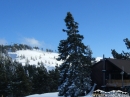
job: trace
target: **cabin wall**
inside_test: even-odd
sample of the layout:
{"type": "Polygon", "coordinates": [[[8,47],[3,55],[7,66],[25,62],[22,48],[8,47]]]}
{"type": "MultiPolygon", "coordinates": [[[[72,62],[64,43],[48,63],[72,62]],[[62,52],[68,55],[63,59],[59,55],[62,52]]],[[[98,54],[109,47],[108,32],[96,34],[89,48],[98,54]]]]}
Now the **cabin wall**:
{"type": "Polygon", "coordinates": [[[112,79],[112,74],[113,70],[114,70],[118,69],[114,67],[116,66],[113,66],[110,62],[106,61],[106,80],[108,80],[112,79]]]}
{"type": "MultiPolygon", "coordinates": [[[[122,70],[112,64],[108,61],[106,63],[106,79],[110,79],[108,80],[113,79],[121,80],[122,76],[121,78],[121,72],[122,70]],[[111,74],[111,78],[110,76],[111,74]],[[113,75],[114,74],[116,75],[113,75]]],[[[123,78],[125,79],[129,79],[129,77],[125,72],[123,78]]]]}
{"type": "MultiPolygon", "coordinates": [[[[106,60],[106,85],[107,85],[107,82],[114,81],[115,80],[115,83],[118,86],[108,87],[108,86],[106,87],[106,91],[110,91],[110,90],[120,90],[122,86],[121,85],[122,84],[122,75],[121,75],[122,70],[118,68],[118,67],[113,64],[112,63],[106,60]],[[116,83],[118,83],[118,85],[116,83]],[[116,82],[116,81],[118,81],[116,82]]],[[[123,76],[124,84],[126,80],[129,80],[129,76],[125,72],[123,76]]]]}
{"type": "Polygon", "coordinates": [[[92,67],[92,73],[91,76],[93,85],[95,82],[97,84],[96,89],[103,89],[101,87],[103,84],[103,71],[102,73],[103,65],[103,61],[100,62],[96,64],[92,67]]]}
{"type": "Polygon", "coordinates": [[[120,89],[120,87],[109,87],[107,86],[107,82],[109,82],[109,80],[113,80],[114,79],[120,78],[121,76],[119,72],[121,71],[115,66],[111,63],[109,61],[106,61],[106,85],[107,87],[106,87],[106,91],[110,91],[110,90],[119,90],[120,89]],[[115,76],[115,75],[113,75],[113,72],[117,73],[118,75],[115,76]],[[119,73],[119,74],[118,73],[119,73]]]}

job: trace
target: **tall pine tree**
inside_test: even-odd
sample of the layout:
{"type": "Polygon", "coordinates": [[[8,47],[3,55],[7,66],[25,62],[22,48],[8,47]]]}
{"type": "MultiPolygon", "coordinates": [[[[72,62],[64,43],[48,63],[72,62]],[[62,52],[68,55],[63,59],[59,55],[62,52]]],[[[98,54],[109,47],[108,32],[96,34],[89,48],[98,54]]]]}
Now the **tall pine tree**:
{"type": "Polygon", "coordinates": [[[65,40],[61,40],[59,44],[58,50],[59,52],[59,56],[57,60],[63,60],[63,62],[60,66],[59,68],[60,70],[59,85],[58,89],[59,93],[59,96],[63,96],[68,97],[66,96],[77,97],[79,96],[87,90],[90,89],[90,85],[91,81],[90,77],[91,69],[92,52],[89,47],[84,45],[82,42],[82,41],[84,37],[82,35],[78,34],[78,23],[74,21],[74,19],[71,13],[69,12],[68,11],[66,18],[64,20],[66,24],[67,29],[62,31],[67,33],[67,39],[65,40]]]}

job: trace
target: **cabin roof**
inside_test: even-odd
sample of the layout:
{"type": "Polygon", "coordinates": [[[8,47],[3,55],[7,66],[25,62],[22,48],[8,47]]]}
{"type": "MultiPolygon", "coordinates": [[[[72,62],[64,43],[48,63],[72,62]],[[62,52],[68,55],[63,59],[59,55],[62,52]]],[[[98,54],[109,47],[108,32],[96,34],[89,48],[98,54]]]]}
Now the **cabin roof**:
{"type": "MultiPolygon", "coordinates": [[[[105,58],[106,61],[108,61],[117,67],[122,70],[126,73],[129,75],[130,75],[130,60],[119,59],[105,58]],[[123,70],[123,69],[124,69],[125,70],[123,70]]],[[[102,61],[103,63],[103,59],[99,61],[92,66],[93,67],[101,63],[102,61]]]]}
{"type": "Polygon", "coordinates": [[[105,59],[112,63],[116,66],[128,74],[130,74],[130,60],[117,59],[113,59],[107,58],[105,59]],[[123,69],[124,69],[125,70],[123,70],[123,69]]]}

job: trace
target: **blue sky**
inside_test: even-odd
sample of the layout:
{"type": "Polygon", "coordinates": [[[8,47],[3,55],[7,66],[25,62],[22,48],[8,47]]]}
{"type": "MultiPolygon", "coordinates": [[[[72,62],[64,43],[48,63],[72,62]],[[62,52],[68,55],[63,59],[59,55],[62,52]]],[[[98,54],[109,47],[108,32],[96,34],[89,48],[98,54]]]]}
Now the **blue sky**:
{"type": "Polygon", "coordinates": [[[111,57],[111,49],[116,49],[119,54],[122,50],[127,51],[126,47],[123,41],[124,38],[129,38],[130,40],[130,0],[0,0],[0,43],[2,44],[23,43],[28,44],[32,46],[38,46],[43,47],[43,49],[49,48],[55,50],[56,50],[59,44],[60,40],[65,39],[66,39],[66,33],[62,32],[63,31],[61,30],[66,28],[64,20],[65,17],[67,12],[71,12],[75,20],[75,21],[79,23],[79,33],[84,36],[84,38],[83,42],[85,45],[89,45],[93,53],[94,58],[95,57],[102,57],[103,53],[107,57],[111,57]]]}

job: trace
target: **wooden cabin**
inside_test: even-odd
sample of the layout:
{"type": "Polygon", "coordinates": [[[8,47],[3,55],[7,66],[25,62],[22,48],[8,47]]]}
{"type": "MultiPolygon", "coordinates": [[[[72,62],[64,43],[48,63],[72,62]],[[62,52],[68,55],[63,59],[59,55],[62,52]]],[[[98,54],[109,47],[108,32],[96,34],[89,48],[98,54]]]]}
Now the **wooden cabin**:
{"type": "Polygon", "coordinates": [[[112,89],[117,90],[123,90],[124,88],[125,87],[130,86],[130,60],[117,59],[103,58],[103,59],[96,63],[92,66],[92,75],[91,73],[92,82],[97,84],[96,89],[101,89],[107,91],[114,90],[112,89]]]}

